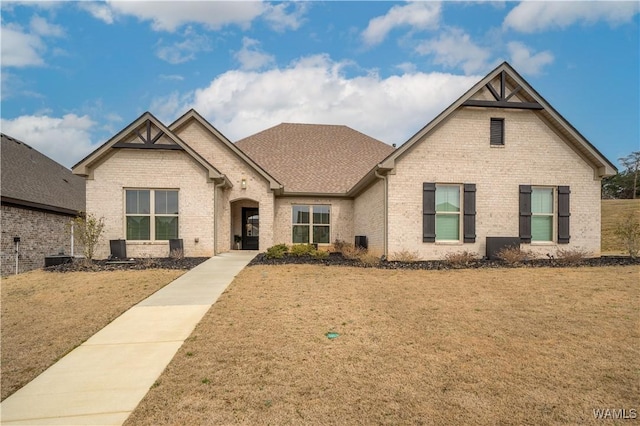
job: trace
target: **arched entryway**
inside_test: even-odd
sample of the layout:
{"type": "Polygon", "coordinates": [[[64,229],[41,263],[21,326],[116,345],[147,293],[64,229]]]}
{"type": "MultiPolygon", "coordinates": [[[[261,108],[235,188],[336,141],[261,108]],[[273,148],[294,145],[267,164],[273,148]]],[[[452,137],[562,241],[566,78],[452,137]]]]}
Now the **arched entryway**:
{"type": "Polygon", "coordinates": [[[259,220],[259,202],[249,199],[240,199],[231,202],[232,224],[231,223],[232,241],[232,249],[239,250],[259,250],[260,221],[259,220]]]}

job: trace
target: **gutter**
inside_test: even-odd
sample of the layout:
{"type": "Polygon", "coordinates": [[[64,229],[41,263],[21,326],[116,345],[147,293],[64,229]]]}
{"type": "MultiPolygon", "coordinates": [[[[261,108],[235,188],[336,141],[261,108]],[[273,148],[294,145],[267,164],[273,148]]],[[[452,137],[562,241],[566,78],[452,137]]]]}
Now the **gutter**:
{"type": "Polygon", "coordinates": [[[384,211],[383,228],[383,254],[385,258],[388,258],[388,184],[387,175],[379,175],[378,170],[374,170],[374,174],[376,178],[383,180],[384,184],[384,192],[383,207],[384,211]]]}

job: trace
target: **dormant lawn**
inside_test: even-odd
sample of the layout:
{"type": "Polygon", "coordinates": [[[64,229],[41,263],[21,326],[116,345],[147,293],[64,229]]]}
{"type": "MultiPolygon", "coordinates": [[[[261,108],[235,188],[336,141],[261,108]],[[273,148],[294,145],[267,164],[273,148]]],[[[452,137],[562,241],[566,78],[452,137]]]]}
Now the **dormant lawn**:
{"type": "Polygon", "coordinates": [[[159,270],[57,273],[38,270],[2,279],[1,299],[2,305],[1,328],[1,398],[5,398],[30,381],[55,362],[94,334],[133,305],[152,294],[185,272],[181,270],[159,270]]]}
{"type": "Polygon", "coordinates": [[[254,266],[245,269],[215,304],[126,423],[130,425],[197,424],[549,424],[601,423],[594,419],[593,409],[640,409],[640,267],[500,269],[439,271],[402,271],[302,265],[283,266],[254,266]],[[330,341],[327,332],[337,332],[340,336],[330,341]]]}

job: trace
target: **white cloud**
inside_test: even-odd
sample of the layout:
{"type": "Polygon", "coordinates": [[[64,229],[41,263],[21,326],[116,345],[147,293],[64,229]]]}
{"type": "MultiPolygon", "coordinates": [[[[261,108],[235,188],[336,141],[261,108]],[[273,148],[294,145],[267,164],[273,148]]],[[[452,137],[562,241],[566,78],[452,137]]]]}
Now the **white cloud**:
{"type": "Polygon", "coordinates": [[[101,3],[92,2],[86,1],[81,1],[77,3],[80,8],[90,13],[93,17],[102,21],[108,24],[112,24],[115,20],[113,11],[108,5],[101,3]]]}
{"type": "Polygon", "coordinates": [[[190,23],[199,23],[215,30],[219,29],[226,25],[234,24],[247,29],[252,21],[265,11],[265,4],[253,1],[227,1],[223,2],[213,1],[155,1],[151,2],[139,1],[109,1],[108,4],[113,15],[132,15],[142,21],[151,21],[153,29],[157,31],[166,31],[173,32],[183,25],[190,23]]]}
{"type": "Polygon", "coordinates": [[[239,61],[243,70],[257,70],[262,68],[275,62],[274,56],[263,52],[258,49],[260,42],[245,36],[242,41],[242,48],[234,54],[235,59],[239,61]]]}
{"type": "Polygon", "coordinates": [[[23,141],[37,150],[63,165],[69,168],[95,148],[91,141],[90,132],[95,124],[87,115],[79,116],[72,114],[67,114],[59,118],[42,115],[26,115],[11,119],[1,119],[0,124],[4,133],[23,141]]]}
{"type": "Polygon", "coordinates": [[[577,23],[592,24],[601,21],[606,22],[613,26],[623,24],[631,21],[634,15],[640,11],[640,4],[636,1],[542,1],[538,2],[522,2],[509,12],[503,23],[503,27],[526,33],[530,33],[553,29],[562,29],[577,23]]]}
{"type": "Polygon", "coordinates": [[[410,74],[414,73],[418,70],[415,64],[410,62],[404,62],[402,63],[397,65],[394,67],[405,73],[410,74]]]}
{"type": "Polygon", "coordinates": [[[3,22],[0,32],[0,38],[2,42],[1,56],[2,62],[2,67],[15,67],[38,66],[44,65],[44,61],[41,55],[45,51],[45,46],[40,37],[34,34],[25,33],[19,25],[9,24],[5,25],[3,22]]]}
{"type": "Polygon", "coordinates": [[[450,28],[436,39],[428,40],[421,43],[415,48],[417,52],[424,55],[434,55],[434,63],[451,68],[461,67],[467,74],[483,71],[488,67],[488,62],[490,55],[490,51],[475,44],[471,39],[469,35],[462,30],[457,28],[450,28]]]}
{"type": "Polygon", "coordinates": [[[184,79],[185,78],[181,75],[177,74],[168,74],[170,75],[164,74],[160,74],[159,77],[161,80],[178,81],[183,81],[184,79]]]}
{"type": "Polygon", "coordinates": [[[511,65],[520,72],[524,74],[537,75],[541,73],[543,67],[552,63],[554,59],[553,55],[548,51],[539,52],[533,55],[529,48],[525,44],[518,42],[509,42],[507,46],[511,59],[511,65]]]}
{"type": "Polygon", "coordinates": [[[363,31],[362,36],[365,43],[370,46],[381,43],[394,28],[408,26],[414,30],[437,29],[440,20],[441,10],[441,6],[439,2],[416,2],[401,6],[393,6],[385,15],[376,17],[369,21],[367,28],[363,31]]]}
{"type": "Polygon", "coordinates": [[[302,25],[303,18],[308,8],[308,3],[297,3],[266,4],[266,8],[264,13],[264,17],[271,27],[273,29],[280,32],[287,30],[287,29],[296,30],[302,25]],[[290,13],[288,13],[289,6],[295,9],[290,13]]]}
{"type": "MultiPolygon", "coordinates": [[[[182,33],[183,40],[179,42],[175,42],[169,45],[162,45],[157,48],[156,55],[161,59],[172,64],[177,64],[186,62],[195,59],[197,54],[202,51],[207,51],[211,50],[209,39],[205,35],[197,34],[191,27],[187,27],[183,34],[182,33]]],[[[160,40],[159,44],[163,44],[163,40],[160,40]]]]}
{"type": "Polygon", "coordinates": [[[54,37],[63,37],[65,34],[64,30],[61,26],[49,23],[47,20],[35,14],[30,21],[30,28],[32,32],[40,36],[47,37],[49,36],[54,37]]]}
{"type": "Polygon", "coordinates": [[[351,78],[346,76],[344,70],[350,63],[332,61],[327,55],[317,55],[300,59],[287,67],[258,72],[235,70],[220,75],[207,86],[182,96],[176,93],[154,101],[151,106],[151,111],[164,119],[170,121],[192,107],[205,116],[231,140],[236,140],[282,122],[293,122],[345,124],[388,143],[402,143],[445,108],[478,80],[477,76],[462,76],[440,73],[424,73],[418,72],[385,78],[373,73],[351,78]]]}

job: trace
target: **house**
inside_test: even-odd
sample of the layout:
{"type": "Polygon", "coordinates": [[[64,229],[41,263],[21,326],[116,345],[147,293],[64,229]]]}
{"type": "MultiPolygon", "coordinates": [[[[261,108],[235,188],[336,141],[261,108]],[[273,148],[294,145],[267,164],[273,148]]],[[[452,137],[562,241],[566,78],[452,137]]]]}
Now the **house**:
{"type": "Polygon", "coordinates": [[[16,272],[16,264],[18,273],[44,267],[44,256],[62,253],[71,254],[71,238],[69,230],[69,222],[85,209],[85,188],[84,179],[72,174],[70,170],[61,165],[24,143],[5,134],[1,134],[1,230],[1,269],[2,277],[16,272]]]}
{"type": "MultiPolygon", "coordinates": [[[[125,239],[128,256],[167,256],[169,239],[182,238],[186,256],[207,256],[237,248],[235,240],[241,240],[241,248],[263,250],[275,244],[313,243],[328,247],[334,240],[354,241],[354,236],[365,237],[370,250],[389,256],[404,250],[417,253],[421,259],[440,259],[448,253],[465,250],[484,256],[488,237],[511,237],[540,255],[553,254],[560,248],[578,248],[600,254],[600,179],[616,173],[615,167],[550,105],[508,64],[504,62],[397,149],[345,126],[298,124],[281,124],[233,144],[193,109],[168,126],[147,112],[73,167],[73,172],[86,178],[87,210],[105,217],[107,239],[125,239]]],[[[99,255],[108,256],[108,245],[102,245],[99,255]]]]}

